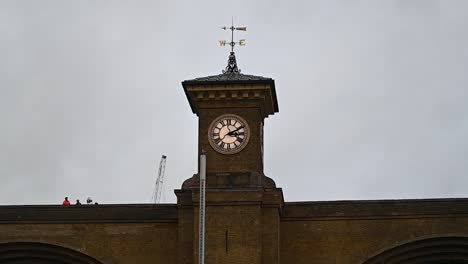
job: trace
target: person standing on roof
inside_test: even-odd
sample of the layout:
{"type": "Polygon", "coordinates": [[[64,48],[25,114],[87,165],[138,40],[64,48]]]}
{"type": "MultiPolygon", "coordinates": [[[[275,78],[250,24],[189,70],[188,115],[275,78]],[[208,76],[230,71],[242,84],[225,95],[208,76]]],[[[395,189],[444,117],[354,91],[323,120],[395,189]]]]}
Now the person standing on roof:
{"type": "Polygon", "coordinates": [[[65,197],[65,200],[63,202],[63,206],[70,206],[70,201],[69,203],[68,197],[65,197]]]}

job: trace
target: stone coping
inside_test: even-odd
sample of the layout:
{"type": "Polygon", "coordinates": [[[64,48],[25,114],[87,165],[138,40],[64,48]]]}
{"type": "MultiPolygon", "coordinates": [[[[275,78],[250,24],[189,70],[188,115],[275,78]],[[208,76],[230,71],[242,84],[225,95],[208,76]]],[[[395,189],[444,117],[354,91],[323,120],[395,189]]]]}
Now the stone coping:
{"type": "Polygon", "coordinates": [[[173,223],[177,222],[177,204],[102,204],[96,205],[82,205],[78,206],[74,205],[69,206],[55,205],[8,205],[0,206],[0,224],[11,223],[137,223],[154,222],[173,223]]]}
{"type": "MultiPolygon", "coordinates": [[[[468,217],[468,198],[443,198],[439,199],[406,199],[384,200],[358,200],[322,201],[285,202],[281,212],[281,221],[313,221],[346,220],[417,218],[439,218],[468,217]]],[[[100,204],[98,205],[65,206],[59,205],[6,205],[0,206],[0,224],[29,223],[158,223],[177,223],[177,204],[100,204]]]]}
{"type": "Polygon", "coordinates": [[[323,220],[364,219],[383,219],[406,218],[432,218],[437,217],[441,218],[462,217],[468,217],[468,198],[442,198],[438,199],[406,199],[384,200],[357,200],[327,201],[285,202],[282,214],[282,221],[323,220]]]}

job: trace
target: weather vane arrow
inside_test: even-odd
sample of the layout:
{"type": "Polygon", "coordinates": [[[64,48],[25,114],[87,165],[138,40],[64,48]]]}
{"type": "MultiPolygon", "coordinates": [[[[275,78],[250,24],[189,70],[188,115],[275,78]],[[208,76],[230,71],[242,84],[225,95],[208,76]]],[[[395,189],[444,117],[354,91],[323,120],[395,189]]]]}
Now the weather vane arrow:
{"type": "Polygon", "coordinates": [[[234,27],[233,18],[231,27],[227,27],[225,26],[221,28],[224,30],[231,30],[231,40],[232,41],[228,42],[224,40],[219,41],[220,46],[226,46],[226,44],[230,46],[231,46],[231,50],[230,55],[228,60],[228,64],[225,70],[223,70],[223,73],[227,74],[228,73],[240,73],[240,69],[238,69],[235,56],[234,50],[234,46],[237,44],[240,46],[245,46],[245,39],[241,39],[235,43],[234,38],[234,31],[236,30],[241,31],[245,31],[248,29],[245,27],[234,27]]]}

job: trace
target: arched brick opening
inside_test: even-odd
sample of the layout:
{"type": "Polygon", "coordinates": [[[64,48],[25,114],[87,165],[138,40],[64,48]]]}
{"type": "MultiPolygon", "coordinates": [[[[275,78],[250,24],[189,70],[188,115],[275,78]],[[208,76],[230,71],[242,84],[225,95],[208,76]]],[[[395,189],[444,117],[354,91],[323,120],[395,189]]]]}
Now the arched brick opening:
{"type": "Polygon", "coordinates": [[[446,264],[468,264],[468,237],[438,237],[427,239],[419,240],[400,245],[385,251],[364,262],[364,264],[446,264]]]}
{"type": "Polygon", "coordinates": [[[21,242],[15,242],[13,243],[8,243],[0,244],[0,264],[102,264],[102,263],[91,257],[77,251],[54,245],[41,243],[21,242]]]}

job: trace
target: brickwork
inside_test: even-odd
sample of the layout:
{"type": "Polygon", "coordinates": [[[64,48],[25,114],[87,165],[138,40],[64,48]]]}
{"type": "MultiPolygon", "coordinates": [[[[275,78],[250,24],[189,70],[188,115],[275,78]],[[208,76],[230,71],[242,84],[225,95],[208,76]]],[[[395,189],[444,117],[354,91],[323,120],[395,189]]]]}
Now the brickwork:
{"type": "Polygon", "coordinates": [[[0,225],[0,243],[23,242],[35,242],[56,245],[77,251],[94,258],[103,263],[114,264],[119,264],[176,263],[177,239],[177,229],[175,223],[165,223],[161,224],[151,223],[132,223],[122,224],[100,223],[88,223],[84,224],[16,224],[0,225]]]}
{"type": "Polygon", "coordinates": [[[281,224],[281,258],[297,264],[308,263],[334,263],[339,264],[362,263],[381,252],[410,242],[429,238],[458,236],[468,238],[468,199],[435,199],[433,200],[355,201],[294,203],[286,204],[281,224]]]}
{"type": "MultiPolygon", "coordinates": [[[[206,264],[233,263],[272,263],[321,263],[363,263],[384,252],[418,241],[433,238],[450,238],[448,241],[464,239],[463,245],[468,245],[468,199],[397,200],[283,203],[281,189],[248,189],[240,190],[210,189],[207,193],[207,227],[206,264]]],[[[177,190],[178,205],[167,205],[162,210],[153,205],[107,205],[85,208],[54,206],[0,206],[0,260],[2,256],[2,244],[17,242],[33,242],[60,246],[89,256],[105,264],[134,264],[159,263],[196,264],[198,257],[198,193],[196,189],[190,190],[177,190]],[[75,217],[78,212],[82,217],[75,217]]],[[[449,247],[441,245],[440,251],[464,250],[459,243],[449,247]]]]}
{"type": "Polygon", "coordinates": [[[85,206],[0,206],[0,244],[19,242],[32,242],[55,245],[76,251],[92,257],[103,263],[125,264],[130,263],[134,264],[141,263],[176,263],[177,249],[177,210],[175,205],[156,206],[152,205],[111,205],[85,206]]]}
{"type": "MultiPolygon", "coordinates": [[[[206,263],[272,263],[279,263],[279,227],[280,221],[279,214],[282,201],[281,189],[266,190],[260,189],[238,190],[208,189],[206,196],[207,200],[206,223],[206,263]]],[[[198,190],[181,190],[177,192],[179,197],[191,195],[193,199],[178,200],[185,203],[182,207],[186,209],[191,207],[193,229],[192,238],[193,248],[193,263],[197,263],[198,255],[198,190]]]]}
{"type": "Polygon", "coordinates": [[[260,108],[256,107],[250,108],[231,108],[227,110],[225,109],[202,109],[199,113],[199,143],[200,149],[206,150],[207,158],[207,172],[219,173],[246,172],[255,172],[259,174],[263,174],[263,163],[261,151],[260,129],[263,123],[263,120],[260,114],[260,108]],[[246,120],[250,128],[250,139],[245,149],[238,153],[237,154],[227,155],[216,152],[211,146],[208,141],[208,129],[212,121],[226,113],[239,115],[246,120]]]}

